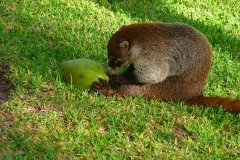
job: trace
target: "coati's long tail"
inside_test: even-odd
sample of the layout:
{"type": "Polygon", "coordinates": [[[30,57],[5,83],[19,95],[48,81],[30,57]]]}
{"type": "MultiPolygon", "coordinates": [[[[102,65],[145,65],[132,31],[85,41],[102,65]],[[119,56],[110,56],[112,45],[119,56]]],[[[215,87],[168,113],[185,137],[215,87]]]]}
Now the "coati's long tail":
{"type": "Polygon", "coordinates": [[[196,96],[198,97],[194,97],[187,100],[186,103],[190,105],[195,105],[193,104],[197,105],[214,106],[222,106],[223,109],[230,111],[234,111],[238,113],[240,113],[240,100],[231,100],[227,98],[216,97],[212,97],[196,96]]]}

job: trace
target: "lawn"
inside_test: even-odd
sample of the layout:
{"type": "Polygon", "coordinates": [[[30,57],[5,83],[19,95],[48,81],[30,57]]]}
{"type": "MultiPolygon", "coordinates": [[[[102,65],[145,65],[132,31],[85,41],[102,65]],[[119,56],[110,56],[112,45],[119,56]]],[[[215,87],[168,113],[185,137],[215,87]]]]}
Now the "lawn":
{"type": "Polygon", "coordinates": [[[0,159],[195,159],[238,159],[240,155],[240,116],[234,113],[225,112],[220,108],[211,108],[192,106],[187,106],[183,103],[177,102],[165,102],[154,99],[150,100],[139,97],[128,97],[124,99],[117,97],[107,97],[63,83],[60,72],[60,62],[76,58],[88,58],[98,62],[107,67],[107,56],[106,45],[111,35],[123,24],[149,21],[180,22],[188,24],[200,30],[209,40],[213,48],[213,60],[211,72],[208,77],[204,95],[227,97],[240,100],[240,0],[223,1],[219,0],[180,0],[169,0],[161,1],[153,0],[145,1],[130,0],[126,1],[106,0],[0,0],[0,63],[10,67],[10,71],[7,76],[15,86],[15,90],[11,91],[11,95],[9,100],[0,105],[0,159]]]}

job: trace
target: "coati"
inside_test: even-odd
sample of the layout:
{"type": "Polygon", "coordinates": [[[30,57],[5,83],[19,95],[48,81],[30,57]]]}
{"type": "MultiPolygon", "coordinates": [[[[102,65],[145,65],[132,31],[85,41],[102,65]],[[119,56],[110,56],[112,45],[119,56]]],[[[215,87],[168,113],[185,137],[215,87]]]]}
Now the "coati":
{"type": "Polygon", "coordinates": [[[212,52],[210,44],[204,35],[194,28],[186,24],[176,23],[151,22],[149,23],[137,23],[126,26],[122,26],[117,32],[113,34],[109,41],[107,46],[108,54],[108,68],[107,73],[111,79],[111,83],[114,85],[120,85],[120,88],[116,89],[111,89],[108,83],[103,81],[94,85],[93,89],[109,96],[114,95],[124,96],[131,95],[141,95],[145,97],[173,100],[182,100],[191,105],[222,106],[223,109],[240,113],[240,100],[231,100],[227,98],[213,97],[204,97],[203,92],[204,86],[211,66],[212,52]],[[130,63],[130,65],[126,71],[120,75],[116,75],[122,68],[130,63]]]}

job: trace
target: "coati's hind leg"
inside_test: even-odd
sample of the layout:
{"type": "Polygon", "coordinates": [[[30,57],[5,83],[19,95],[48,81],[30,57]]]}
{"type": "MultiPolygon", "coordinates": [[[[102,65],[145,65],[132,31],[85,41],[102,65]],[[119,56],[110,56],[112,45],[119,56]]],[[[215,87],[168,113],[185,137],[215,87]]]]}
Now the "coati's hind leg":
{"type": "Polygon", "coordinates": [[[171,79],[167,79],[161,83],[154,84],[132,85],[123,85],[119,87],[117,88],[119,89],[111,89],[111,87],[109,83],[105,81],[101,81],[100,83],[96,83],[93,88],[93,90],[101,93],[107,96],[117,95],[122,97],[127,96],[139,96],[139,95],[150,98],[167,99],[169,100],[186,99],[190,98],[194,96],[199,96],[203,95],[203,88],[204,84],[195,82],[196,83],[177,82],[173,83],[171,79]]]}

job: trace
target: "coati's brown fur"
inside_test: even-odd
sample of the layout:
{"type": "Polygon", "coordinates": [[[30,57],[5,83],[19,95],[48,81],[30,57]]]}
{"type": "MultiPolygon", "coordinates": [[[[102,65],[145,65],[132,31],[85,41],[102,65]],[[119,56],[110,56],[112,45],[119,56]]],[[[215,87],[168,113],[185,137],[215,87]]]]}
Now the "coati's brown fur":
{"type": "Polygon", "coordinates": [[[155,23],[139,23],[121,27],[117,32],[113,34],[108,43],[108,74],[111,78],[112,84],[117,85],[121,85],[119,89],[111,89],[106,82],[95,84],[94,90],[99,91],[106,95],[117,95],[121,96],[134,95],[140,95],[151,98],[155,97],[161,99],[175,100],[179,99],[184,100],[188,104],[204,105],[209,106],[222,106],[223,109],[230,110],[240,113],[240,100],[231,100],[226,98],[214,97],[203,97],[203,91],[207,76],[210,70],[212,55],[212,50],[210,44],[205,36],[197,30],[187,25],[179,23],[167,23],[157,22],[155,23]],[[129,68],[121,75],[116,75],[126,64],[130,64],[129,68]]]}

